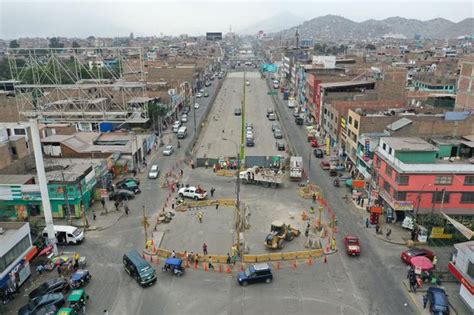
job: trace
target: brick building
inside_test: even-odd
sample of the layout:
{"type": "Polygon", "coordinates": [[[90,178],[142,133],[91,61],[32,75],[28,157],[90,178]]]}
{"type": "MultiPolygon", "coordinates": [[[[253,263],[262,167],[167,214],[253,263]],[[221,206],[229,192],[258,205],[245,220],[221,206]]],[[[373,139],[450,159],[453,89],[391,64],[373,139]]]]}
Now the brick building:
{"type": "Polygon", "coordinates": [[[474,157],[474,143],[460,139],[459,141],[442,141],[442,139],[434,139],[429,142],[420,138],[412,137],[383,137],[375,154],[374,161],[375,181],[379,197],[379,201],[383,204],[388,216],[403,218],[406,211],[413,211],[415,216],[424,217],[419,220],[423,224],[429,221],[431,225],[443,224],[435,220],[441,220],[439,215],[441,211],[464,222],[474,223],[474,214],[472,210],[474,206],[474,166],[468,161],[474,157]]]}
{"type": "Polygon", "coordinates": [[[459,78],[457,84],[457,93],[455,105],[455,110],[474,110],[474,56],[470,56],[466,57],[460,61],[460,73],[459,78]]]}

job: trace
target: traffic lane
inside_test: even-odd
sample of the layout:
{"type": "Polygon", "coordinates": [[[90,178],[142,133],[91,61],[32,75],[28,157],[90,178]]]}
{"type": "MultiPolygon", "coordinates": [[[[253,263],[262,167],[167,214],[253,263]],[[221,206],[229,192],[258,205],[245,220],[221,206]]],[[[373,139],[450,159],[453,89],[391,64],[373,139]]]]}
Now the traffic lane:
{"type": "MultiPolygon", "coordinates": [[[[327,173],[322,171],[320,167],[312,165],[310,177],[323,191],[323,195],[338,216],[338,223],[340,228],[340,232],[337,236],[338,243],[342,246],[342,241],[343,235],[352,234],[359,236],[363,245],[363,249],[370,262],[368,265],[366,261],[357,266],[351,266],[352,261],[348,261],[348,257],[343,256],[342,261],[344,262],[346,270],[351,273],[351,277],[354,279],[353,283],[361,284],[366,299],[371,301],[370,305],[372,310],[379,310],[389,314],[414,313],[411,303],[410,303],[400,282],[400,275],[393,272],[394,270],[386,267],[384,262],[375,248],[384,245],[376,242],[379,241],[371,238],[365,233],[361,233],[362,220],[351,211],[345,210],[348,206],[342,198],[348,192],[343,189],[335,189],[327,173]],[[389,287],[385,285],[381,289],[381,282],[384,278],[390,281],[395,285],[389,287]],[[365,273],[358,272],[363,269],[365,273]],[[408,307],[403,306],[408,302],[408,307]],[[373,300],[373,296],[379,297],[373,300]]],[[[291,140],[298,151],[303,157],[305,165],[309,165],[309,156],[312,150],[306,140],[306,136],[303,129],[296,125],[290,117],[291,113],[284,105],[281,100],[276,103],[279,107],[288,131],[291,140]]],[[[279,93],[278,97],[282,97],[279,93]]]]}
{"type": "Polygon", "coordinates": [[[241,106],[243,91],[243,73],[231,73],[227,75],[222,87],[218,93],[212,108],[207,118],[207,123],[199,136],[196,147],[198,157],[202,157],[206,156],[216,158],[220,156],[228,156],[237,150],[236,145],[240,144],[242,115],[234,115],[234,109],[241,106]],[[230,139],[230,141],[222,140],[222,138],[230,139]]]}
{"type": "Polygon", "coordinates": [[[180,278],[167,273],[159,272],[157,283],[152,287],[143,291],[143,300],[135,311],[140,314],[268,314],[314,314],[316,310],[321,309],[326,314],[366,314],[365,310],[358,307],[357,298],[357,293],[345,290],[347,278],[334,265],[323,264],[319,260],[316,265],[310,266],[302,265],[296,269],[287,268],[279,270],[274,270],[274,281],[269,284],[256,284],[245,287],[238,285],[235,272],[232,276],[224,273],[189,270],[180,278]],[[158,309],[156,299],[158,295],[160,301],[158,309]]]}
{"type": "Polygon", "coordinates": [[[286,155],[284,151],[278,151],[276,145],[276,141],[284,142],[284,139],[275,139],[272,130],[272,123],[278,123],[279,120],[271,121],[266,117],[268,108],[274,108],[273,102],[271,98],[267,93],[268,89],[264,80],[260,76],[259,72],[246,72],[247,78],[251,85],[246,87],[246,121],[254,124],[255,142],[255,147],[246,147],[246,155],[253,156],[265,156],[286,155]]]}

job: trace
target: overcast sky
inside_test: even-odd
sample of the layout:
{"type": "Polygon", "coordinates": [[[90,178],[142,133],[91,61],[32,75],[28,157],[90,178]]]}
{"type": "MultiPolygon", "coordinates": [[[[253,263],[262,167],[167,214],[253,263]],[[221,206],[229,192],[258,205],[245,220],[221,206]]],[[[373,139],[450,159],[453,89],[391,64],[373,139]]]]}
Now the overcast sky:
{"type": "Polygon", "coordinates": [[[399,1],[379,0],[371,2],[345,1],[316,1],[298,2],[288,1],[284,2],[268,1],[216,1],[212,2],[194,1],[135,1],[119,2],[107,0],[74,2],[66,0],[60,1],[42,1],[34,0],[26,2],[0,0],[0,38],[11,39],[22,37],[42,37],[63,36],[72,37],[103,36],[107,37],[128,36],[132,31],[136,36],[149,35],[177,35],[181,34],[202,35],[207,31],[218,31],[227,32],[231,24],[233,30],[243,29],[264,19],[286,12],[299,16],[306,20],[328,14],[340,15],[358,22],[369,19],[382,19],[393,16],[426,20],[441,17],[457,22],[473,15],[473,2],[441,1],[415,1],[403,0],[399,1]]]}

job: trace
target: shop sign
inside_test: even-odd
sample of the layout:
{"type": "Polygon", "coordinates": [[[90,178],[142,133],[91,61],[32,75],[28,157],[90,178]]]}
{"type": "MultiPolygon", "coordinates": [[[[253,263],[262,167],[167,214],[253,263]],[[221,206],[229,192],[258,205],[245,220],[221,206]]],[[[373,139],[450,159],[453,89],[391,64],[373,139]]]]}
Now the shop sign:
{"type": "Polygon", "coordinates": [[[365,186],[365,181],[363,180],[353,180],[352,183],[352,187],[355,188],[364,188],[365,186]]]}
{"type": "Polygon", "coordinates": [[[370,206],[370,211],[371,213],[375,213],[382,214],[382,207],[378,206],[372,206],[371,208],[370,206]]]}
{"type": "Polygon", "coordinates": [[[100,189],[100,194],[101,198],[107,198],[108,196],[107,189],[100,189]]]}
{"type": "Polygon", "coordinates": [[[466,279],[464,276],[451,261],[448,264],[448,269],[461,283],[471,294],[474,294],[474,285],[472,284],[471,284],[470,280],[466,279]]]}
{"type": "Polygon", "coordinates": [[[402,201],[394,200],[386,191],[382,190],[378,194],[396,211],[412,211],[413,209],[413,201],[402,201]]]}
{"type": "Polygon", "coordinates": [[[442,227],[432,227],[430,238],[441,239],[450,239],[452,238],[452,234],[445,234],[444,232],[444,228],[442,227]]]}

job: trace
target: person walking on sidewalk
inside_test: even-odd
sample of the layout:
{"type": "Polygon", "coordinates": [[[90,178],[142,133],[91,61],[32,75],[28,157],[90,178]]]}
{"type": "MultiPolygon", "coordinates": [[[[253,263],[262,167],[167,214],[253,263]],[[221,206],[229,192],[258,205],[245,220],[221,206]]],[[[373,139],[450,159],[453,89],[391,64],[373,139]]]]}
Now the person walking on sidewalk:
{"type": "Polygon", "coordinates": [[[203,243],[202,250],[203,248],[203,253],[204,255],[208,255],[208,247],[206,243],[203,243]]]}
{"type": "Polygon", "coordinates": [[[213,197],[215,190],[215,189],[213,186],[210,191],[211,195],[211,197],[213,197]]]}
{"type": "Polygon", "coordinates": [[[114,203],[114,204],[116,211],[119,211],[119,206],[120,204],[118,200],[117,199],[114,203]]]}
{"type": "Polygon", "coordinates": [[[231,263],[231,257],[229,253],[227,253],[227,260],[226,261],[227,265],[230,265],[231,263]]]}
{"type": "Polygon", "coordinates": [[[428,296],[426,294],[424,295],[423,296],[423,309],[426,309],[427,304],[428,300],[428,296]]]}
{"type": "Polygon", "coordinates": [[[102,207],[105,211],[105,198],[102,198],[101,201],[102,207]]]}
{"type": "Polygon", "coordinates": [[[369,226],[369,218],[366,218],[365,223],[367,229],[369,226]]]}
{"type": "Polygon", "coordinates": [[[129,212],[129,208],[128,205],[125,205],[124,208],[125,213],[128,217],[129,212]]]}
{"type": "Polygon", "coordinates": [[[96,218],[96,215],[94,210],[92,210],[93,219],[95,222],[96,218]]]}
{"type": "Polygon", "coordinates": [[[317,199],[316,193],[313,193],[312,197],[313,203],[316,203],[316,199],[317,199]]]}

